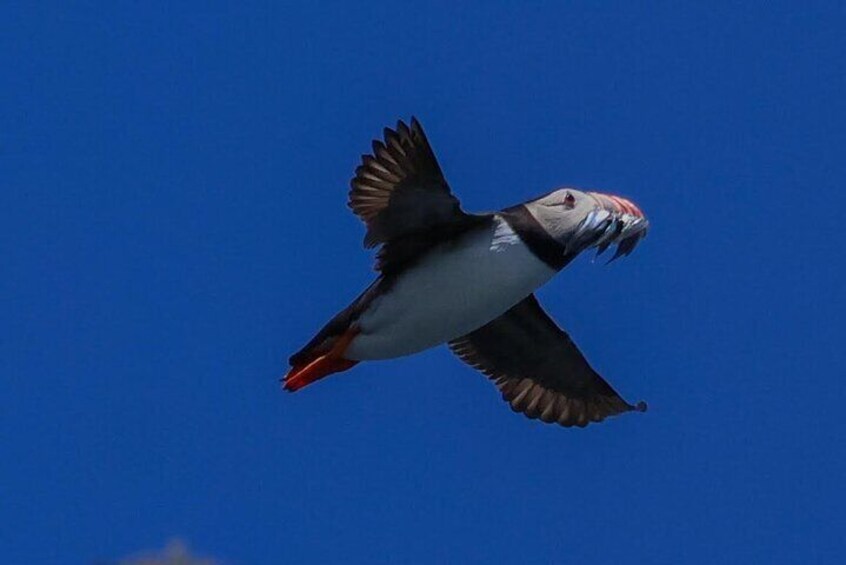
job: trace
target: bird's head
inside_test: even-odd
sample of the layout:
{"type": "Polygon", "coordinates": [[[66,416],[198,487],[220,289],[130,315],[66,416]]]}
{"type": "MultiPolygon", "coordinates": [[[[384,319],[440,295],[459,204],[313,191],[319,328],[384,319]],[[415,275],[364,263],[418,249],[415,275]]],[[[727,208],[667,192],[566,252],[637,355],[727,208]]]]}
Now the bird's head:
{"type": "Polygon", "coordinates": [[[640,208],[628,199],[617,196],[596,192],[587,192],[569,188],[564,188],[552,192],[526,204],[526,208],[550,236],[564,248],[566,256],[574,256],[588,248],[597,248],[599,255],[614,243],[618,246],[612,260],[631,253],[636,246],[646,235],[649,223],[640,208]]]}

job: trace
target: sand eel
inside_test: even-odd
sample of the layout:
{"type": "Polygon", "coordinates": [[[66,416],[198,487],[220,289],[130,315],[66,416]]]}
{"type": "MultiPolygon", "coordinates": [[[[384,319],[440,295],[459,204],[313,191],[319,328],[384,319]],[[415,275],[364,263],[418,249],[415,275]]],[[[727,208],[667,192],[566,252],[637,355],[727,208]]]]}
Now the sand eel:
{"type": "Polygon", "coordinates": [[[292,367],[284,379],[284,389],[294,392],[328,375],[349,369],[360,362],[406,356],[446,343],[456,356],[491,379],[513,410],[534,418],[567,426],[584,426],[627,411],[645,411],[646,403],[628,404],[588,363],[571,339],[543,310],[533,293],[584,250],[595,248],[600,253],[617,244],[615,258],[630,254],[647,233],[648,222],[637,205],[623,197],[565,188],[495,213],[473,214],[464,212],[448,185],[419,121],[412,119],[409,126],[400,120],[395,129],[385,128],[383,141],[373,140],[372,153],[364,156],[352,180],[348,206],[366,223],[365,247],[380,246],[377,255],[378,278],[352,303],[330,320],[306,346],[289,358],[292,367]]]}

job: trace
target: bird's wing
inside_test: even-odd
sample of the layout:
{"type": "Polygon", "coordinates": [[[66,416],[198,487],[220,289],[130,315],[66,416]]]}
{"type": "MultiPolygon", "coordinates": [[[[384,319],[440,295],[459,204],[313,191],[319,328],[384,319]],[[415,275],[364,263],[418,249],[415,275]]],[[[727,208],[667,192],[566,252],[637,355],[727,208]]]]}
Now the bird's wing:
{"type": "Polygon", "coordinates": [[[559,328],[541,307],[534,295],[530,295],[504,314],[476,330],[447,344],[461,360],[479,370],[494,382],[514,411],[521,412],[530,418],[539,418],[545,422],[557,422],[564,426],[584,426],[591,422],[598,422],[610,416],[633,410],[645,411],[646,405],[642,401],[635,407],[622,399],[602,377],[593,370],[566,332],[559,328]]]}
{"type": "Polygon", "coordinates": [[[410,127],[400,120],[395,129],[384,128],[384,141],[373,140],[371,154],[362,156],[362,162],[351,182],[348,206],[365,222],[367,229],[364,243],[367,248],[383,244],[377,267],[382,271],[428,249],[432,244],[452,236],[480,222],[480,217],[464,213],[457,198],[452,194],[420,123],[412,117],[410,127]]]}

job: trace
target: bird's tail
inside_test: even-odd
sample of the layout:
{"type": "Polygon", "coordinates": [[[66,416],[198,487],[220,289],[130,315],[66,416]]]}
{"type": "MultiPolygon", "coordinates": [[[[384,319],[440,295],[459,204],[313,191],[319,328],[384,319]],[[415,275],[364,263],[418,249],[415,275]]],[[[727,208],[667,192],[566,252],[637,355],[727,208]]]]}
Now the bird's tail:
{"type": "Polygon", "coordinates": [[[359,362],[348,359],[343,356],[350,343],[358,333],[351,329],[337,338],[329,351],[294,364],[283,380],[283,388],[291,392],[296,391],[331,374],[348,370],[359,362]]]}

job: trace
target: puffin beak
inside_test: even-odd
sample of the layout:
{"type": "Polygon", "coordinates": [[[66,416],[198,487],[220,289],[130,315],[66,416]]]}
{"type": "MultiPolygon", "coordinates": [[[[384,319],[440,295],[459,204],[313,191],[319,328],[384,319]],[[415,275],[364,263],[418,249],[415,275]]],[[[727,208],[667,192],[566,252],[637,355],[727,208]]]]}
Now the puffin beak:
{"type": "Polygon", "coordinates": [[[567,247],[569,252],[577,253],[588,248],[596,247],[598,257],[610,246],[616,243],[617,249],[609,263],[620,257],[629,255],[646,234],[650,224],[639,207],[629,200],[622,197],[595,192],[586,193],[596,202],[596,206],[586,214],[568,243],[567,247]]]}

